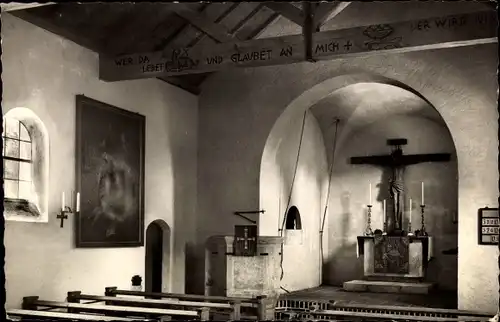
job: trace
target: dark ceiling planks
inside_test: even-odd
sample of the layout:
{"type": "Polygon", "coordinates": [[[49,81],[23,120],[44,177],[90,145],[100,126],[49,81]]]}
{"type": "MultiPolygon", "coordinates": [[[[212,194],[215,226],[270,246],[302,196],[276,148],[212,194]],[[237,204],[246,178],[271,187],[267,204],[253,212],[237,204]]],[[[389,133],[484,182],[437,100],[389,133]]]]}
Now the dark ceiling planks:
{"type": "MultiPolygon", "coordinates": [[[[215,44],[215,41],[183,18],[173,12],[172,7],[175,3],[150,2],[146,3],[102,3],[63,3],[11,12],[16,16],[89,49],[102,54],[117,54],[159,50],[180,47],[189,47],[215,44]]],[[[202,14],[202,16],[227,30],[229,34],[242,40],[251,39],[260,35],[264,28],[276,20],[279,16],[262,3],[254,2],[224,2],[222,3],[186,3],[192,10],[202,14]]],[[[210,73],[205,74],[162,78],[167,82],[193,93],[199,94],[198,86],[210,73]]]]}
{"type": "Polygon", "coordinates": [[[76,43],[91,50],[99,52],[103,49],[99,47],[92,35],[88,35],[82,32],[82,30],[77,27],[78,22],[85,17],[83,15],[79,15],[79,17],[71,17],[64,12],[65,9],[74,4],[55,4],[23,10],[19,10],[11,12],[12,15],[38,26],[46,30],[76,43]]]}
{"type": "MultiPolygon", "coordinates": [[[[212,19],[213,19],[213,22],[218,24],[234,10],[239,4],[237,3],[212,3],[206,10],[206,15],[212,19]]],[[[196,36],[188,43],[187,47],[191,47],[195,46],[198,42],[202,41],[206,41],[206,43],[215,43],[215,41],[202,32],[198,32],[196,36]]]]}
{"type": "MultiPolygon", "coordinates": [[[[164,44],[164,48],[183,48],[188,47],[189,42],[197,37],[202,32],[197,28],[186,21],[185,27],[181,29],[181,31],[167,43],[164,44]]],[[[213,4],[204,4],[204,6],[199,8],[197,12],[203,13],[210,8],[213,4]]],[[[190,7],[194,3],[189,3],[190,7]]],[[[174,3],[169,5],[175,5],[174,3]]]]}

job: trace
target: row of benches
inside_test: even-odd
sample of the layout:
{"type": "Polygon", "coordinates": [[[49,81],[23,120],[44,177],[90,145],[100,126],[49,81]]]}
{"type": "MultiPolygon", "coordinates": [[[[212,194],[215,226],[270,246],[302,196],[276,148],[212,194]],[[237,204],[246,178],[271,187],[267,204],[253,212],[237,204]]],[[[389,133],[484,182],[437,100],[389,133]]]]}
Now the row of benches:
{"type": "Polygon", "coordinates": [[[150,319],[155,321],[182,320],[270,320],[274,319],[274,313],[275,301],[264,296],[253,298],[236,298],[168,293],[156,293],[135,291],[119,290],[115,287],[107,287],[104,296],[84,294],[79,291],[68,292],[67,302],[40,300],[38,296],[23,297],[22,309],[7,309],[7,315],[12,319],[34,318],[44,320],[77,320],[130,321],[150,319]]]}

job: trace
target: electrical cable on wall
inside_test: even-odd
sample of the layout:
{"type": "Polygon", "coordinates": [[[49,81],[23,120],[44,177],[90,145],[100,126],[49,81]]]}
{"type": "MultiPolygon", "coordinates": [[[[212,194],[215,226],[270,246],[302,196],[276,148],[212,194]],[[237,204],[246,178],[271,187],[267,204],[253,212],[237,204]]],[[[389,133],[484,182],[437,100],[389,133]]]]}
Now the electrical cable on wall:
{"type": "Polygon", "coordinates": [[[332,150],[331,162],[329,171],[329,175],[327,191],[324,210],[320,229],[319,234],[320,232],[320,252],[321,264],[322,266],[324,261],[323,246],[323,236],[324,228],[328,206],[331,186],[331,182],[333,171],[334,162],[336,147],[337,140],[338,126],[340,121],[337,117],[337,119],[335,119],[335,132],[332,150]]]}
{"type": "MultiPolygon", "coordinates": [[[[290,189],[284,216],[279,231],[280,237],[283,237],[283,232],[286,222],[286,218],[288,210],[290,206],[291,199],[295,180],[297,172],[300,157],[300,153],[304,134],[305,123],[307,114],[307,109],[304,113],[302,125],[300,138],[298,148],[296,161],[290,189]]],[[[281,243],[280,262],[280,268],[281,270],[280,281],[282,281],[284,276],[283,260],[284,258],[284,242],[283,239],[281,243]]],[[[279,287],[285,291],[285,292],[289,293],[290,292],[281,286],[279,287]]]]}

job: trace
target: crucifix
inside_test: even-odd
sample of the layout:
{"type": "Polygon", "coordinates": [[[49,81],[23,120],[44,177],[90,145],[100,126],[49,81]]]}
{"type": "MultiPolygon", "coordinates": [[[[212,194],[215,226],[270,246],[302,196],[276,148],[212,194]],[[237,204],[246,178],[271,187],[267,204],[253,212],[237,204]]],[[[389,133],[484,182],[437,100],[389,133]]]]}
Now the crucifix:
{"type": "Polygon", "coordinates": [[[60,224],[60,228],[63,228],[64,220],[68,218],[68,217],[66,213],[68,212],[64,211],[61,211],[61,213],[57,215],[57,218],[61,220],[60,224]]]}
{"type": "Polygon", "coordinates": [[[407,144],[407,139],[388,139],[387,144],[392,147],[392,151],[390,155],[384,155],[361,157],[352,157],[350,164],[367,164],[383,166],[391,168],[391,177],[389,181],[389,192],[392,205],[392,208],[387,215],[387,231],[388,235],[399,235],[402,230],[402,222],[404,183],[404,172],[407,166],[420,163],[429,162],[445,162],[450,160],[451,154],[447,153],[427,154],[404,155],[401,146],[407,144]]]}

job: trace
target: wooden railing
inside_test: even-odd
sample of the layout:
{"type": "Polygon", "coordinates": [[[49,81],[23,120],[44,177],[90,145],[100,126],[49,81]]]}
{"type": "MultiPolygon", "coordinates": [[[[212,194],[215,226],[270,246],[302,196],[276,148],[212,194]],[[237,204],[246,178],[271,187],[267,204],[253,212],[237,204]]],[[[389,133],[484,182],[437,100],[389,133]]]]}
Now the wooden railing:
{"type": "Polygon", "coordinates": [[[276,310],[276,319],[280,320],[295,319],[318,319],[322,320],[355,319],[364,321],[369,320],[404,321],[488,321],[492,315],[484,313],[448,309],[417,307],[395,306],[364,305],[358,304],[335,304],[334,301],[322,300],[318,300],[307,298],[302,299],[298,298],[284,298],[278,300],[276,310]]]}

